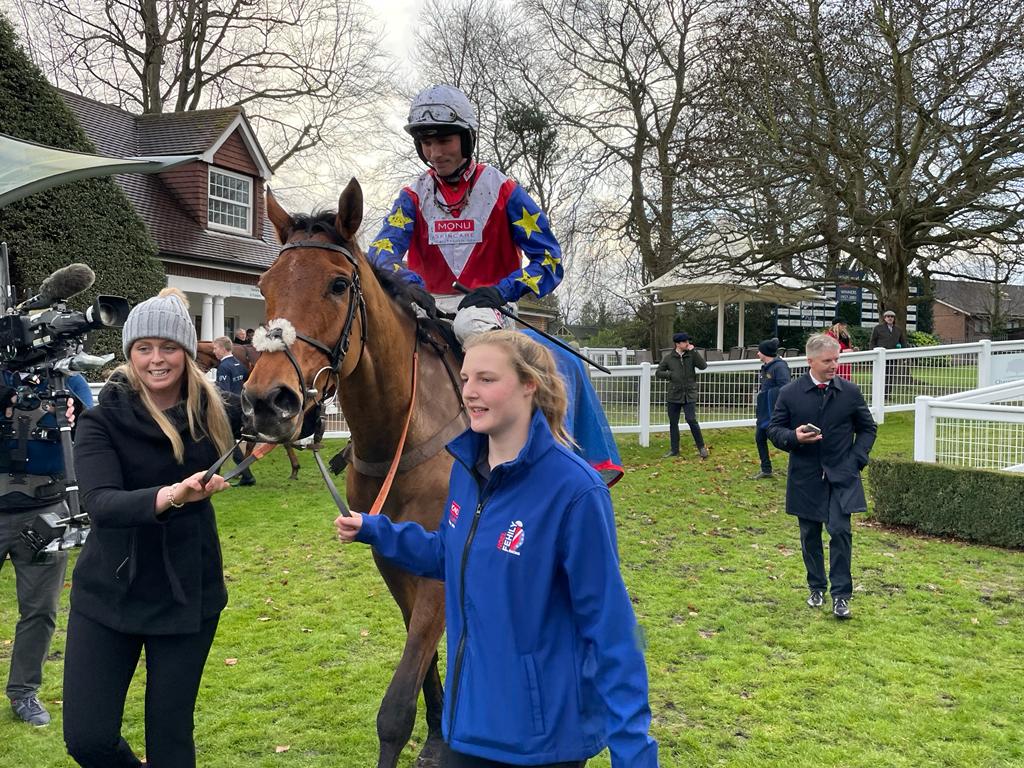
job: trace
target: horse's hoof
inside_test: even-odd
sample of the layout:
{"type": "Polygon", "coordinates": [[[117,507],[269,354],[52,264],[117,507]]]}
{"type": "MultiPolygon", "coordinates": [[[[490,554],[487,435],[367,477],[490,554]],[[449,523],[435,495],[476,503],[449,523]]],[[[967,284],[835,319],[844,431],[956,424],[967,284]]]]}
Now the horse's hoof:
{"type": "Polygon", "coordinates": [[[443,741],[440,737],[435,738],[428,738],[419,756],[414,764],[414,768],[439,768],[441,764],[443,741]]]}

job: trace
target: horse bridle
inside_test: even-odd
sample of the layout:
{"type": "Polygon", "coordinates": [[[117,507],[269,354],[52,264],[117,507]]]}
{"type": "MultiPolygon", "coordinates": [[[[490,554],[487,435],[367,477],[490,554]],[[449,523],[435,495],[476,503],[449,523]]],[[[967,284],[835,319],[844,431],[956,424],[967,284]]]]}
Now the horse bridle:
{"type": "MultiPolygon", "coordinates": [[[[353,268],[352,278],[346,291],[349,295],[348,311],[344,326],[333,348],[316,339],[296,331],[295,337],[323,353],[328,358],[328,365],[322,368],[314,375],[309,388],[305,384],[305,378],[290,346],[286,343],[283,350],[297,375],[303,399],[302,409],[304,413],[312,397],[315,407],[321,407],[326,397],[327,385],[318,393],[316,385],[321,373],[327,372],[337,378],[350,346],[352,330],[357,310],[360,318],[360,360],[365,349],[366,335],[366,306],[360,283],[358,263],[351,251],[341,245],[317,240],[302,240],[285,244],[280,253],[297,248],[315,248],[342,254],[353,268]],[[320,393],[320,400],[315,400],[320,393]]],[[[283,341],[283,330],[275,327],[267,332],[267,338],[283,341]]],[[[322,420],[318,415],[318,422],[322,420]]]]}
{"type": "MultiPolygon", "coordinates": [[[[302,240],[285,244],[279,253],[296,248],[315,248],[342,254],[353,267],[352,277],[346,292],[349,296],[347,317],[338,339],[332,347],[293,328],[295,338],[308,344],[328,357],[328,365],[316,371],[308,388],[301,368],[289,344],[284,338],[284,327],[271,327],[266,332],[266,339],[279,342],[280,348],[274,350],[283,352],[295,371],[303,398],[300,412],[305,413],[311,402],[316,411],[313,454],[319,469],[338,508],[344,515],[348,516],[348,508],[329,476],[318,449],[324,430],[322,407],[327,395],[329,382],[319,392],[316,387],[318,379],[325,371],[336,380],[340,377],[340,369],[349,351],[353,326],[358,311],[360,322],[360,360],[366,347],[366,306],[360,283],[358,263],[351,251],[341,245],[317,240],[302,240]]],[[[204,484],[209,481],[232,454],[240,440],[208,469],[203,479],[204,484]]],[[[224,478],[229,479],[247,468],[256,457],[251,454],[224,478]]]]}

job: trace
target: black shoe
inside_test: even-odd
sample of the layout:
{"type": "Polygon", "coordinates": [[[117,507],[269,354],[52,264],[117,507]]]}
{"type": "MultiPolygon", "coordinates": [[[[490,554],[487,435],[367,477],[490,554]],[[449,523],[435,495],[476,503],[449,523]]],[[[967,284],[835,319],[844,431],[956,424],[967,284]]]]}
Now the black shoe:
{"type": "Polygon", "coordinates": [[[704,446],[699,446],[698,451],[699,455],[702,460],[706,460],[709,455],[708,449],[704,446]]]}
{"type": "Polygon", "coordinates": [[[809,607],[814,608],[819,608],[823,605],[824,599],[823,591],[819,590],[813,590],[812,588],[806,602],[809,607]]]}
{"type": "Polygon", "coordinates": [[[671,451],[671,450],[663,454],[662,458],[676,457],[679,455],[678,451],[671,451]]]}
{"type": "Polygon", "coordinates": [[[237,486],[252,486],[256,484],[256,479],[251,477],[249,478],[243,478],[237,482],[237,486]]]}
{"type": "Polygon", "coordinates": [[[849,597],[838,597],[833,599],[833,614],[838,619],[848,619],[852,616],[849,604],[849,597]]]}
{"type": "Polygon", "coordinates": [[[51,719],[49,714],[34,694],[23,698],[11,700],[11,707],[15,715],[24,722],[37,727],[48,725],[51,719]]]}
{"type": "Polygon", "coordinates": [[[750,477],[751,480],[770,479],[774,478],[774,475],[772,471],[761,471],[756,474],[750,477]]]}

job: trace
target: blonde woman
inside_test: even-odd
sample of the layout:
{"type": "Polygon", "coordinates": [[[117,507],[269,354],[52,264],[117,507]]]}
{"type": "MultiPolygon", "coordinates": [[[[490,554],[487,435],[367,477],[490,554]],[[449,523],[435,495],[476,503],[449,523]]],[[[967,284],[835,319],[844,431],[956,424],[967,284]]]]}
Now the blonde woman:
{"type": "Polygon", "coordinates": [[[225,401],[196,365],[196,334],[184,295],[172,288],[132,308],[123,330],[123,350],[128,361],[113,374],[99,396],[99,405],[80,417],[74,454],[84,504],[93,526],[73,574],[64,675],[64,737],[69,754],[85,768],[118,768],[143,765],[120,733],[125,696],[143,650],[146,660],[145,752],[149,768],[189,768],[194,765],[193,712],[203,668],[227,597],[211,496],[229,487],[218,474],[204,485],[201,476],[230,445],[241,420],[236,398],[225,401]]]}
{"type": "Polygon", "coordinates": [[[512,765],[578,768],[607,745],[614,768],[655,768],[658,744],[648,735],[650,716],[645,662],[637,641],[637,624],[618,566],[615,528],[609,492],[597,473],[570,449],[563,424],[567,396],[550,351],[524,335],[513,331],[493,331],[470,337],[462,370],[463,397],[471,419],[470,428],[447,447],[455,459],[440,529],[430,533],[415,523],[394,524],[384,516],[339,517],[335,522],[340,540],[368,542],[383,556],[418,575],[445,580],[448,658],[442,731],[448,748],[442,766],[449,768],[501,768],[512,765]]]}

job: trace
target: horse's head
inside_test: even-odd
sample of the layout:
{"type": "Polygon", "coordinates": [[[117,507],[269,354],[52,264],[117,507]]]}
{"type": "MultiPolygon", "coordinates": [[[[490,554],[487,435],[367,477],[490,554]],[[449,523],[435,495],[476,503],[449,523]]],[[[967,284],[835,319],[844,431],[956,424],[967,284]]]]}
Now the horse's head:
{"type": "Polygon", "coordinates": [[[282,441],[297,438],[304,412],[333,392],[339,379],[348,375],[357,364],[365,341],[365,308],[359,276],[359,264],[363,262],[354,236],[362,220],[363,199],[359,183],[353,178],[340,196],[337,213],[292,217],[267,193],[267,211],[283,245],[279,257],[258,283],[266,302],[267,326],[258,330],[253,344],[263,352],[245,384],[242,402],[248,428],[265,441],[282,441]]]}

